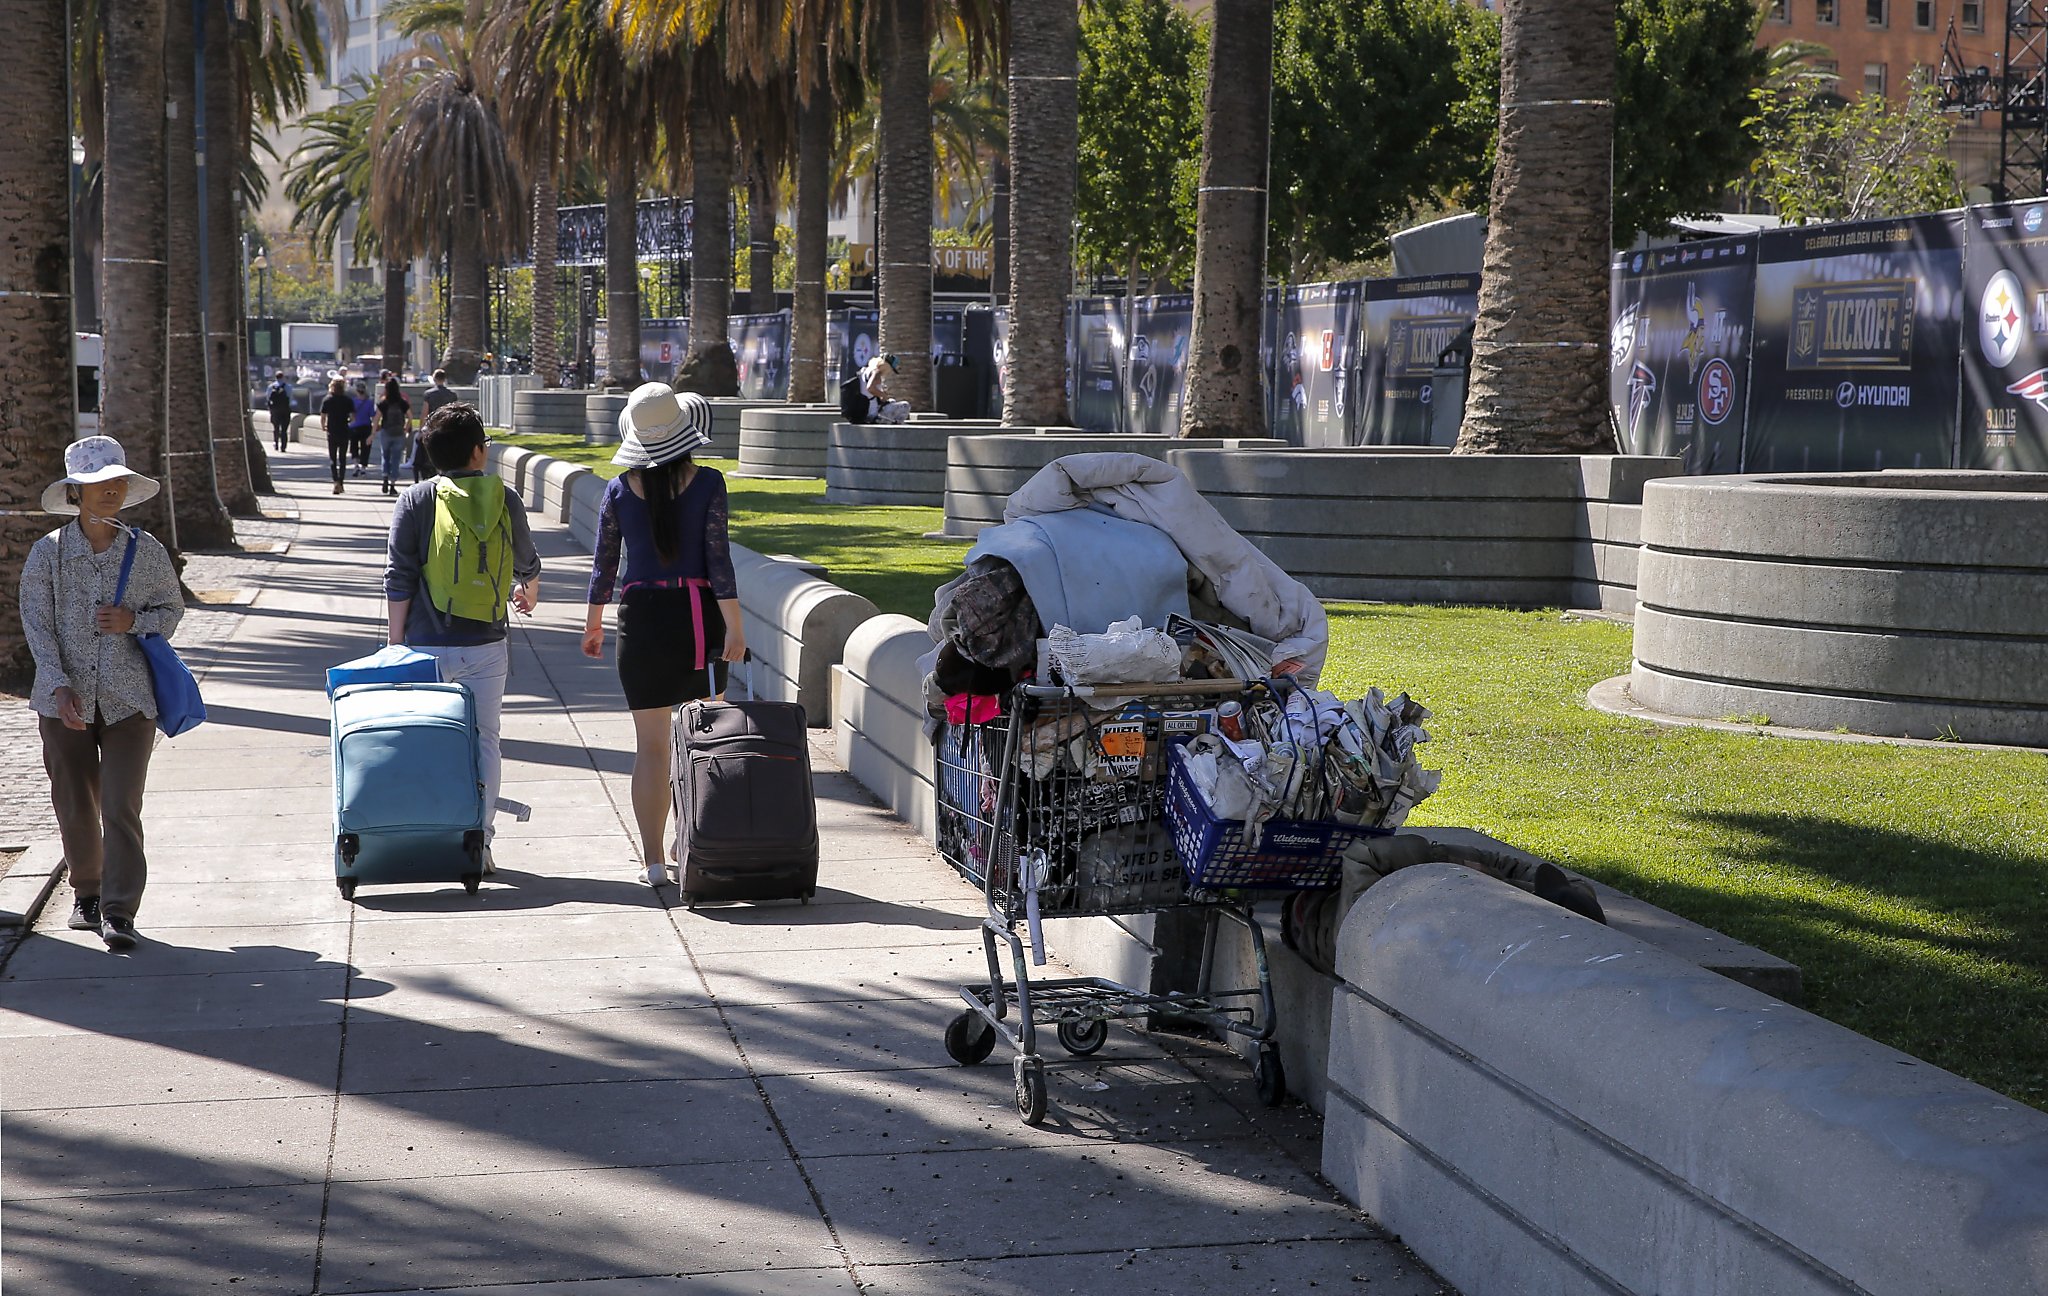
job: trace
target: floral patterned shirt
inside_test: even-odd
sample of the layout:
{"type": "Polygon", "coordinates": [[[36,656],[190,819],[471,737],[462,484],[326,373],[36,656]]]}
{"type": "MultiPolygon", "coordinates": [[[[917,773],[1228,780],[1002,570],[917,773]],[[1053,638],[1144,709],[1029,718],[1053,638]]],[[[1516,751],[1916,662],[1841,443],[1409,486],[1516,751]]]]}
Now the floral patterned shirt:
{"type": "Polygon", "coordinates": [[[95,554],[78,524],[71,523],[35,542],[26,558],[19,593],[24,632],[36,666],[30,706],[41,715],[57,718],[56,689],[69,686],[79,697],[84,717],[113,724],[140,713],[154,719],[157,714],[149,666],[134,636],[147,633],[169,636],[183,618],[184,606],[179,580],[167,552],[155,538],[138,530],[135,560],[121,605],[135,612],[134,628],[127,634],[102,633],[95,627],[97,608],[112,604],[128,540],[119,536],[103,553],[95,554]]]}

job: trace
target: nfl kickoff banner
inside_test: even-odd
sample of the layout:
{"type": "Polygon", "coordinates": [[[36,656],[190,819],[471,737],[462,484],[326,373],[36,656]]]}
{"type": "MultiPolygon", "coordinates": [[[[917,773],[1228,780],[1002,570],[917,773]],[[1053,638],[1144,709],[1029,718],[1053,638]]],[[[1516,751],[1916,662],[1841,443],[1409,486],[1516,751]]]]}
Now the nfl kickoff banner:
{"type": "Polygon", "coordinates": [[[1625,454],[1681,456],[1688,473],[1731,473],[1739,470],[1745,431],[1750,329],[1758,248],[1758,236],[1750,235],[1619,254],[1613,268],[1610,346],[1610,405],[1625,454]]]}
{"type": "Polygon", "coordinates": [[[728,338],[735,354],[741,398],[757,400],[780,400],[786,398],[788,379],[786,360],[789,349],[790,313],[783,311],[770,314],[731,316],[728,320],[728,338]]]}
{"type": "MultiPolygon", "coordinates": [[[[874,354],[879,327],[879,312],[873,308],[851,308],[828,312],[826,332],[826,372],[829,382],[836,385],[854,377],[874,354]]],[[[836,392],[830,394],[836,399],[836,392]]]]}
{"type": "Polygon", "coordinates": [[[1095,432],[1121,432],[1125,412],[1123,376],[1126,360],[1124,332],[1125,303],[1119,298],[1069,298],[1067,340],[1069,416],[1076,427],[1095,432]]]}
{"type": "Polygon", "coordinates": [[[1479,280],[1478,275],[1441,275],[1365,281],[1363,287],[1361,362],[1356,392],[1353,441],[1365,445],[1430,445],[1435,373],[1439,356],[1459,340],[1476,315],[1479,280]]]}
{"type": "Polygon", "coordinates": [[[963,351],[964,308],[955,306],[937,306],[933,308],[930,335],[930,349],[934,365],[940,364],[942,357],[959,357],[963,351]]]}
{"type": "Polygon", "coordinates": [[[1191,293],[1137,298],[1131,304],[1132,319],[1125,384],[1128,432],[1170,436],[1178,434],[1183,393],[1183,382],[1192,331],[1193,305],[1191,293]]]}
{"type": "Polygon", "coordinates": [[[1959,466],[1966,469],[2048,471],[2048,204],[2037,202],[1969,209],[1962,342],[1962,401],[1959,466]]]}
{"type": "Polygon", "coordinates": [[[1271,435],[1296,446],[1339,447],[1351,444],[1351,421],[1355,400],[1363,283],[1353,281],[1304,285],[1268,295],[1268,335],[1267,399],[1271,435]]]}
{"type": "Polygon", "coordinates": [[[1741,470],[1747,472],[1832,471],[1951,466],[1958,416],[1964,226],[1961,212],[1901,219],[1781,229],[1760,236],[1755,290],[1748,430],[1741,470]]]}

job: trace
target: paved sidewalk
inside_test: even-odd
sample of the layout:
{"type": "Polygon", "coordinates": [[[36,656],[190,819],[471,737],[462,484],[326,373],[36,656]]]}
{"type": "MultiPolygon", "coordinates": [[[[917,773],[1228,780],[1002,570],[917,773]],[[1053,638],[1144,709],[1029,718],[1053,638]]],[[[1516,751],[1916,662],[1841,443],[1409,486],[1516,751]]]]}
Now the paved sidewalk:
{"type": "Polygon", "coordinates": [[[331,881],[324,667],[377,643],[385,499],[358,487],[334,499],[309,460],[276,470],[304,512],[296,542],[233,629],[205,683],[214,722],[158,749],[147,807],[154,876],[139,921],[146,943],[128,957],[62,928],[63,891],[0,979],[0,1085],[4,1085],[4,1286],[26,1294],[444,1292],[535,1296],[867,1292],[898,1296],[1088,1292],[1221,1296],[1325,1289],[1419,1296],[1439,1284],[1317,1180],[1314,1117],[1258,1108],[1244,1065],[1215,1047],[1119,1030],[1093,1059],[1050,1058],[1053,1116],[1036,1131],[1017,1121],[1004,1064],[951,1066],[940,1041],[960,984],[981,972],[977,897],[818,751],[825,860],[817,903],[686,910],[632,881],[625,806],[631,732],[611,673],[577,652],[585,563],[561,527],[536,527],[549,566],[541,615],[514,635],[505,797],[532,806],[529,822],[500,824],[498,877],[473,899],[456,887],[367,887],[346,905],[331,881]]]}

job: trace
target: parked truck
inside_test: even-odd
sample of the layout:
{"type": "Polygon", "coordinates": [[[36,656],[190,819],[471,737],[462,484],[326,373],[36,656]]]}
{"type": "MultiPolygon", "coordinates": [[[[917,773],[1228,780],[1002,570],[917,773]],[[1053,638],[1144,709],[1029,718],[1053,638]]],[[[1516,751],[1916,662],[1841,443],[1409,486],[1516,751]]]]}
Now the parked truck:
{"type": "Polygon", "coordinates": [[[330,372],[339,369],[339,326],[332,323],[286,323],[281,326],[283,357],[288,367],[295,370],[302,381],[324,380],[330,372]]]}

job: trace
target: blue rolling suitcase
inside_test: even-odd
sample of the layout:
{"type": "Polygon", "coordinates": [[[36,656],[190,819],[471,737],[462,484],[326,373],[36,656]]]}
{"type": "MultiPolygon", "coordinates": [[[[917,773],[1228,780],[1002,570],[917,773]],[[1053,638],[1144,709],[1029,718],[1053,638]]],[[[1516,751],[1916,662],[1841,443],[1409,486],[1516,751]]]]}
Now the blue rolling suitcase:
{"type": "Polygon", "coordinates": [[[483,876],[485,812],[474,698],[465,685],[433,683],[375,683],[343,686],[334,693],[332,707],[335,796],[335,858],[337,883],[344,897],[352,900],[359,882],[385,883],[459,881],[474,894],[483,876]]]}

